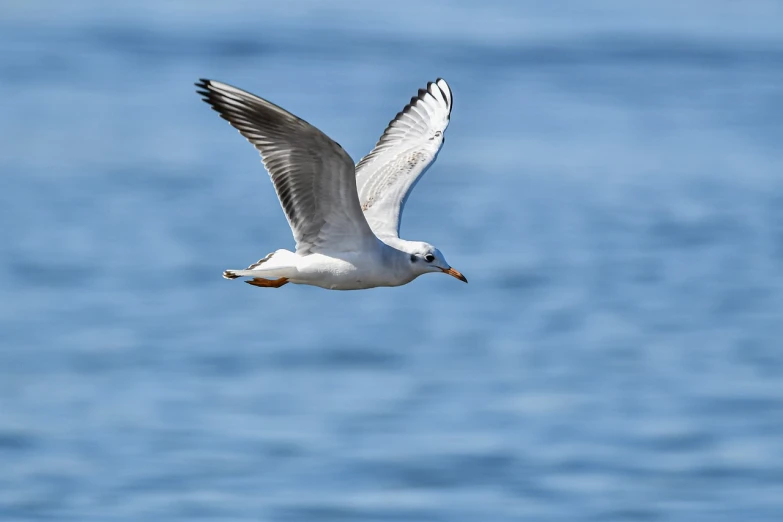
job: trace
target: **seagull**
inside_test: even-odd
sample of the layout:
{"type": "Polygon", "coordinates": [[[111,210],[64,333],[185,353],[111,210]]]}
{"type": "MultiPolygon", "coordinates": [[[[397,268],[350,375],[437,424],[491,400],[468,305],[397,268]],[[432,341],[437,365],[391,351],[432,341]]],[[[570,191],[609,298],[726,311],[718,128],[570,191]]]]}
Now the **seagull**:
{"type": "Polygon", "coordinates": [[[223,276],[228,279],[251,278],[245,282],[258,287],[278,288],[290,282],[337,290],[351,290],[405,285],[425,273],[445,273],[467,283],[466,277],[450,266],[440,251],[429,243],[399,238],[400,220],[404,205],[413,187],[434,161],[443,143],[452,107],[452,93],[446,81],[439,78],[420,91],[388,125],[373,150],[356,164],[342,147],[318,129],[275,104],[231,85],[208,79],[197,81],[197,93],[257,149],[270,176],[296,242],[295,252],[283,249],[276,250],[243,270],[225,270],[223,276]]]}

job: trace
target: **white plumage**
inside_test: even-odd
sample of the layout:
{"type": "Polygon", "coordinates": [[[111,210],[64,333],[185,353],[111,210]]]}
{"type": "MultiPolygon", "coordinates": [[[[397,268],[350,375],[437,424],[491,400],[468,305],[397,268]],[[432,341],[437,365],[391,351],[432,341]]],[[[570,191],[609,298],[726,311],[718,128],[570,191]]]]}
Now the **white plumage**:
{"type": "Polygon", "coordinates": [[[289,282],[333,289],[357,289],[405,284],[427,272],[445,272],[467,283],[463,275],[449,266],[440,252],[428,243],[408,241],[399,238],[399,223],[404,204],[412,188],[435,159],[442,145],[452,106],[452,93],[443,79],[430,83],[391,121],[373,150],[356,165],[342,147],[310,124],[270,102],[230,85],[210,80],[202,80],[196,84],[205,101],[256,147],[270,176],[296,241],[296,252],[277,250],[244,270],[226,270],[225,278],[252,277],[247,283],[263,287],[278,287],[289,282]]]}
{"type": "Polygon", "coordinates": [[[359,189],[359,198],[367,220],[375,233],[381,237],[389,236],[398,237],[402,210],[410,192],[420,178],[434,161],[444,141],[444,134],[449,122],[452,105],[452,94],[445,80],[439,79],[428,84],[427,89],[420,89],[418,95],[391,121],[373,150],[359,162],[356,168],[356,182],[359,189]]]}

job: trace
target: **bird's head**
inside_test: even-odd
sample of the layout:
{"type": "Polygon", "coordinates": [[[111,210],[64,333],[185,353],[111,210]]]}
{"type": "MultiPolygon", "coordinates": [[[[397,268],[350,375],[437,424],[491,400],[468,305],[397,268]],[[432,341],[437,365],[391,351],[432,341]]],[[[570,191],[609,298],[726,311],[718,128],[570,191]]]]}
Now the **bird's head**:
{"type": "Polygon", "coordinates": [[[458,271],[453,268],[449,265],[440,251],[432,245],[424,242],[408,242],[406,250],[409,255],[409,262],[411,269],[417,276],[427,273],[433,272],[438,273],[442,272],[452,276],[466,283],[469,281],[458,271]]]}

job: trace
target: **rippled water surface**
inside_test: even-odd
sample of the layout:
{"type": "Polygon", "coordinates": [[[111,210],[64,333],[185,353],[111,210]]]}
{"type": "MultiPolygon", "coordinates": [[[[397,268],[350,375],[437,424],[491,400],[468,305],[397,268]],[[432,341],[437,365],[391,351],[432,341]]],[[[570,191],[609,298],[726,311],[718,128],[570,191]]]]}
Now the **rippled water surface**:
{"type": "Polygon", "coordinates": [[[563,521],[774,521],[783,519],[783,15],[779,2],[561,2],[365,2],[134,2],[126,7],[95,1],[0,3],[0,520],[563,521]],[[255,151],[197,98],[192,83],[202,76],[233,83],[279,103],[336,138],[356,160],[368,151],[390,119],[427,80],[444,76],[454,89],[455,104],[445,148],[407,203],[403,237],[432,241],[471,283],[430,275],[402,288],[340,293],[290,285],[276,291],[221,279],[221,270],[245,266],[276,248],[292,248],[291,234],[255,151]]]}

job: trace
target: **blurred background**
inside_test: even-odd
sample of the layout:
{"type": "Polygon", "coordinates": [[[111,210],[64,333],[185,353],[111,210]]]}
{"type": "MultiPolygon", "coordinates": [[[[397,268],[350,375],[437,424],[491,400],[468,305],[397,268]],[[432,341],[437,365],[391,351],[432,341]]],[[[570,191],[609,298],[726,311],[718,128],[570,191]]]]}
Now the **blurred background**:
{"type": "Polygon", "coordinates": [[[783,520],[783,8],[780,2],[465,1],[323,2],[322,1],[0,2],[0,520],[571,521],[783,520]],[[370,150],[388,122],[427,81],[446,77],[456,99],[445,147],[408,202],[402,237],[434,242],[471,284],[433,275],[404,287],[344,293],[291,285],[270,291],[221,279],[222,269],[245,266],[277,248],[293,248],[291,233],[255,150],[196,96],[193,84],[200,76],[228,82],[272,100],[324,130],[357,160],[370,150]]]}

